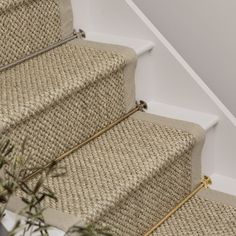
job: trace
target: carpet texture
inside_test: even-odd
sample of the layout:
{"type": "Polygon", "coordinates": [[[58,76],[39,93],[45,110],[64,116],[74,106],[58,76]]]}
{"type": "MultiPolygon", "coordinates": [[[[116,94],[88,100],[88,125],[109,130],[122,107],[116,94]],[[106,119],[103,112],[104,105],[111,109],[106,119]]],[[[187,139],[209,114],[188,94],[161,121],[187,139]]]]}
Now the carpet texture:
{"type": "Polygon", "coordinates": [[[0,67],[11,63],[23,57],[46,47],[60,40],[61,38],[61,24],[60,9],[58,0],[0,0],[0,67]]]}
{"type": "MultiPolygon", "coordinates": [[[[43,204],[51,217],[46,218],[47,223],[54,222],[53,226],[66,229],[72,225],[70,221],[88,224],[93,223],[99,226],[107,225],[114,236],[141,236],[167,213],[192,190],[193,182],[193,159],[198,158],[204,137],[192,134],[184,129],[165,126],[165,118],[157,120],[146,115],[147,120],[139,118],[135,114],[69,156],[57,165],[66,168],[66,175],[54,178],[50,176],[44,183],[57,195],[58,201],[46,200],[43,204]]],[[[123,115],[134,106],[134,72],[137,58],[132,50],[122,47],[103,45],[75,40],[8,69],[0,72],[0,135],[7,136],[15,146],[14,155],[27,157],[26,167],[32,168],[46,165],[69,149],[84,141],[123,115]],[[24,154],[20,148],[24,142],[24,154]]],[[[9,64],[48,46],[72,34],[72,18],[70,1],[65,0],[1,0],[0,5],[0,67],[9,64]]],[[[195,197],[152,235],[179,236],[211,236],[215,235],[226,236],[236,235],[236,209],[195,197]]],[[[13,204],[8,206],[15,212],[22,203],[19,197],[23,195],[19,190],[13,204]]],[[[186,126],[199,130],[195,134],[199,134],[203,131],[191,123],[186,126]]],[[[29,185],[34,185],[37,178],[30,180],[29,185]]]]}
{"type": "Polygon", "coordinates": [[[152,236],[214,236],[236,236],[236,209],[222,204],[213,202],[196,196],[186,204],[158,229],[156,231],[152,236]]]}
{"type": "Polygon", "coordinates": [[[67,175],[59,178],[49,178],[46,185],[55,192],[58,198],[58,202],[51,201],[45,203],[45,206],[67,213],[78,216],[78,221],[88,223],[95,222],[100,225],[106,224],[111,228],[114,235],[121,235],[134,236],[141,235],[159,219],[180,201],[191,189],[191,152],[195,142],[195,138],[187,132],[158,125],[158,123],[154,123],[138,120],[131,117],[65,159],[59,164],[67,168],[67,175]]]}
{"type": "Polygon", "coordinates": [[[87,46],[74,45],[68,44],[55,49],[5,71],[0,74],[0,133],[11,139],[16,146],[14,154],[20,154],[20,146],[26,138],[26,142],[24,156],[29,157],[29,165],[33,164],[38,165],[47,163],[70,148],[86,139],[121,116],[126,111],[125,107],[124,84],[124,72],[127,62],[125,57],[121,54],[114,52],[92,48],[87,46]]]}
{"type": "MultiPolygon", "coordinates": [[[[141,120],[132,116],[87,145],[72,154],[57,165],[66,168],[66,176],[54,178],[49,177],[45,184],[56,194],[58,201],[45,200],[44,206],[62,214],[73,215],[78,221],[87,224],[94,223],[100,226],[107,225],[115,236],[141,236],[177,204],[192,189],[192,168],[193,150],[198,140],[192,133],[176,128],[171,128],[157,122],[141,120]]],[[[122,49],[122,53],[115,50],[107,50],[106,46],[92,47],[83,43],[68,43],[1,72],[0,73],[0,135],[7,136],[15,146],[13,155],[22,155],[27,158],[26,167],[32,168],[46,165],[69,149],[82,142],[127,112],[128,107],[132,107],[134,86],[127,91],[126,82],[126,72],[131,75],[129,79],[133,81],[136,56],[129,57],[130,53],[122,49]],[[24,143],[24,154],[20,146],[24,143]]],[[[47,0],[1,0],[0,5],[0,67],[10,64],[26,56],[52,45],[72,33],[72,15],[69,1],[47,0]]],[[[235,209],[195,197],[152,235],[207,236],[215,235],[226,236],[236,235],[235,209]]],[[[61,227],[59,213],[56,213],[54,226],[61,227]]],[[[32,179],[29,184],[33,185],[37,179],[32,179]]],[[[18,198],[23,193],[18,192],[18,198]]]]}

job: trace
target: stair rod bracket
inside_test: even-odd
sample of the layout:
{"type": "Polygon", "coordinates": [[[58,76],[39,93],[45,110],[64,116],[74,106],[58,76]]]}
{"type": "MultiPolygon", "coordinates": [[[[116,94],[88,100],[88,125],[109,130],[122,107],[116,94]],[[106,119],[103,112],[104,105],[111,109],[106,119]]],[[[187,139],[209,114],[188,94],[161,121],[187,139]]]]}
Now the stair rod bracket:
{"type": "Polygon", "coordinates": [[[212,181],[210,177],[206,176],[204,176],[202,180],[202,184],[205,186],[203,187],[207,189],[211,186],[209,185],[212,185],[212,181]]]}
{"type": "Polygon", "coordinates": [[[136,101],[136,105],[140,107],[140,111],[144,112],[144,111],[148,109],[148,106],[146,102],[142,100],[140,100],[138,104],[136,101]]]}

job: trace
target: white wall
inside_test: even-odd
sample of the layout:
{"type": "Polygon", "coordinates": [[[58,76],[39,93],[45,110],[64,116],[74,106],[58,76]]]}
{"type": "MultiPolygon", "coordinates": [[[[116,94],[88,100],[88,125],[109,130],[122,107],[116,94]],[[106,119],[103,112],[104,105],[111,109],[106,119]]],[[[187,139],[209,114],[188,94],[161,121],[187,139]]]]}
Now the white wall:
{"type": "Polygon", "coordinates": [[[236,118],[236,0],[230,0],[157,0],[133,0],[156,26],[160,31],[170,42],[207,84],[216,94],[219,98],[230,110],[236,118]]]}

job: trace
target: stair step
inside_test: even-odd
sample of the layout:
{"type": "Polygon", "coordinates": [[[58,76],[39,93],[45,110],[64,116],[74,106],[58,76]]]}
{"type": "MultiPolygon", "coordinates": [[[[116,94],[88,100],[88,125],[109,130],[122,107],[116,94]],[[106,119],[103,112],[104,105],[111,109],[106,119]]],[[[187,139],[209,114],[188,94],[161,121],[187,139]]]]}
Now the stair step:
{"type": "MultiPolygon", "coordinates": [[[[138,112],[101,136],[75,152],[62,161],[62,165],[68,167],[67,176],[56,178],[49,178],[45,184],[57,194],[58,202],[47,201],[44,206],[52,208],[60,212],[69,214],[76,217],[71,222],[82,222],[91,223],[95,222],[100,225],[105,223],[111,228],[114,235],[131,236],[143,235],[147,228],[151,227],[157,219],[161,217],[165,214],[181,200],[191,189],[191,166],[192,160],[191,156],[192,150],[195,145],[194,141],[202,137],[202,129],[198,129],[193,125],[195,131],[194,135],[187,131],[172,127],[168,128],[163,122],[163,117],[160,122],[158,117],[140,112],[138,112]]],[[[51,223],[55,226],[66,230],[68,226],[68,222],[58,222],[58,215],[53,217],[49,214],[51,223]]],[[[15,211],[18,209],[11,209],[15,211]]]]}
{"type": "Polygon", "coordinates": [[[208,131],[209,130],[216,125],[219,121],[219,117],[215,115],[205,113],[179,107],[167,104],[155,102],[149,102],[148,105],[148,112],[153,114],[170,118],[195,123],[201,126],[204,130],[208,131]]]}
{"type": "Polygon", "coordinates": [[[86,38],[91,41],[106,43],[108,44],[112,44],[124,46],[132,48],[136,53],[139,56],[143,55],[143,54],[152,50],[155,46],[156,45],[152,42],[147,40],[138,39],[123,37],[116,35],[110,35],[92,32],[86,32],[86,38]]]}
{"type": "Polygon", "coordinates": [[[201,236],[217,236],[215,235],[222,236],[236,235],[236,209],[230,206],[210,201],[200,197],[196,196],[188,202],[152,234],[152,236],[201,236]]]}
{"type": "Polygon", "coordinates": [[[60,155],[65,151],[86,139],[121,116],[135,105],[134,93],[129,91],[134,83],[134,72],[137,57],[131,49],[120,47],[105,45],[99,45],[95,43],[82,40],[76,40],[36,57],[0,73],[0,135],[6,135],[16,145],[15,154],[20,155],[20,147],[24,139],[28,139],[25,146],[24,154],[31,157],[32,162],[43,159],[45,163],[60,155]]]}

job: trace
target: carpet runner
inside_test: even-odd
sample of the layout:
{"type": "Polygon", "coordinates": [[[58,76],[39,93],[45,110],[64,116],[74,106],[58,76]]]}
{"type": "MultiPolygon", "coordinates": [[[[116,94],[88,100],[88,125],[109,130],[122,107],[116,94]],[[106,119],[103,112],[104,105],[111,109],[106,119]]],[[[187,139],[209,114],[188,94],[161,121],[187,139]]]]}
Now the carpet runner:
{"type": "Polygon", "coordinates": [[[1,86],[0,87],[0,130],[1,134],[6,135],[16,144],[14,155],[21,155],[20,145],[26,140],[24,155],[29,157],[29,164],[33,163],[38,166],[45,164],[75,145],[83,141],[121,116],[135,103],[128,105],[128,100],[125,95],[127,93],[126,88],[130,80],[133,80],[132,72],[125,72],[126,68],[130,66],[134,69],[136,61],[136,57],[132,50],[128,49],[123,49],[127,53],[119,53],[119,51],[98,49],[97,45],[93,43],[81,45],[80,40],[76,43],[70,43],[57,48],[2,72],[0,75],[1,86]]]}
{"type": "MultiPolygon", "coordinates": [[[[160,219],[186,195],[191,191],[191,181],[192,151],[198,139],[200,143],[204,132],[197,126],[191,123],[192,128],[196,130],[194,135],[186,131],[176,128],[168,127],[160,123],[158,117],[152,116],[152,120],[148,120],[150,115],[143,113],[138,113],[124,121],[95,140],[91,142],[66,158],[59,164],[67,168],[67,172],[66,176],[55,178],[48,178],[45,185],[55,192],[58,198],[58,202],[50,201],[45,201],[45,207],[57,210],[60,213],[54,214],[53,219],[57,219],[63,213],[69,214],[75,217],[72,222],[82,222],[86,224],[95,223],[99,225],[108,225],[114,235],[143,235],[148,228],[155,224],[156,220],[160,219]]],[[[62,228],[61,222],[55,221],[52,225],[62,228]]],[[[65,231],[70,226],[71,221],[66,225],[62,226],[65,231]]],[[[33,180],[31,184],[36,183],[33,180]]]]}
{"type": "MultiPolygon", "coordinates": [[[[167,213],[184,197],[191,191],[200,180],[200,158],[204,140],[204,131],[197,125],[138,112],[70,155],[58,164],[66,167],[66,175],[55,178],[48,177],[46,184],[57,194],[58,202],[46,200],[43,204],[48,208],[45,214],[46,222],[54,226],[65,230],[74,224],[88,224],[107,225],[115,236],[141,236],[167,213]]],[[[80,38],[32,58],[13,67],[0,71],[0,136],[6,136],[15,144],[14,155],[27,157],[27,168],[43,166],[76,145],[84,141],[122,116],[135,106],[135,84],[134,79],[137,57],[133,50],[123,47],[89,42],[80,38]],[[25,142],[23,155],[20,147],[25,142]]],[[[60,41],[73,34],[72,14],[70,0],[5,0],[0,2],[0,67],[8,65],[60,41]]],[[[235,235],[235,209],[195,197],[190,202],[153,234],[155,235],[235,235]]],[[[7,207],[16,213],[23,206],[20,200],[22,195],[19,191],[7,207]]],[[[36,179],[31,179],[30,184],[34,183],[36,179]]]]}
{"type": "Polygon", "coordinates": [[[232,236],[236,235],[236,208],[219,203],[207,200],[201,197],[196,196],[185,205],[168,220],[158,229],[151,236],[157,236],[161,235],[166,236],[204,236],[232,236]]]}
{"type": "Polygon", "coordinates": [[[11,63],[23,57],[57,42],[62,38],[60,14],[60,9],[58,1],[52,0],[4,0],[0,2],[0,41],[0,67],[11,63]]]}

